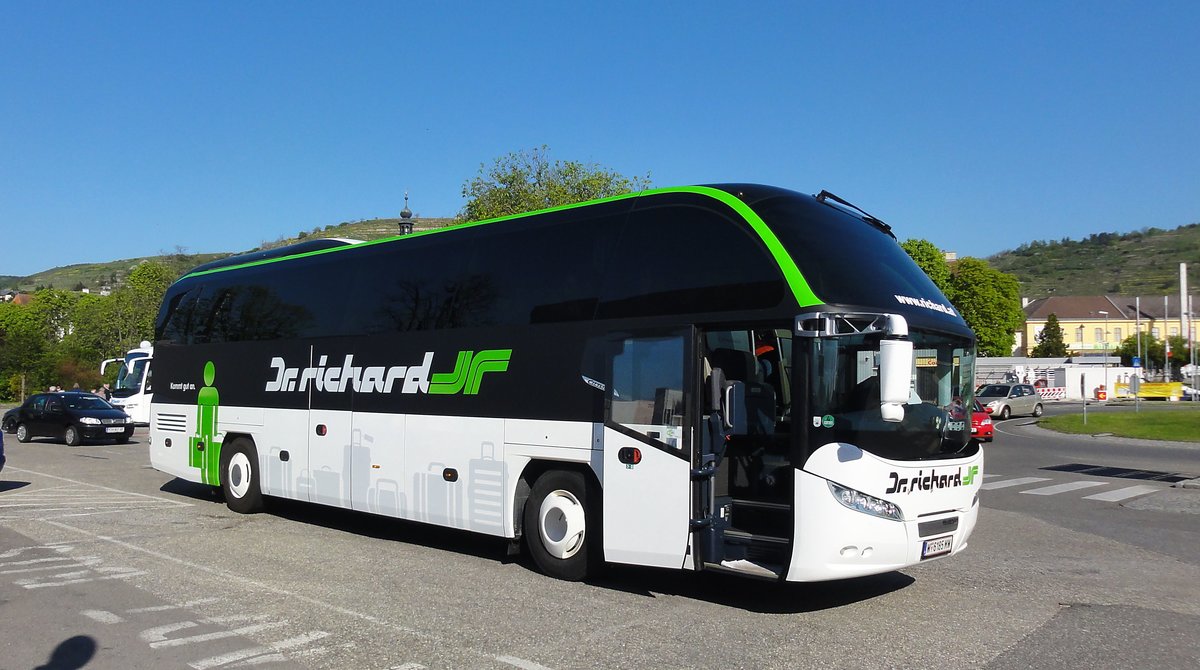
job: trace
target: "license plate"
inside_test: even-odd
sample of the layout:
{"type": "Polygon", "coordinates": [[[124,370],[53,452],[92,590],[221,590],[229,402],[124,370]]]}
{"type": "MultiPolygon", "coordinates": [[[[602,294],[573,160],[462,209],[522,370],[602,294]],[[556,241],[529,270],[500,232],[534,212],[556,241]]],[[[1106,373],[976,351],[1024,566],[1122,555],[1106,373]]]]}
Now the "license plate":
{"type": "Polygon", "coordinates": [[[125,427],[112,426],[105,429],[107,433],[121,433],[125,431],[125,427]]]}
{"type": "Polygon", "coordinates": [[[951,552],[953,543],[953,535],[949,535],[924,541],[922,553],[922,559],[943,555],[951,552]]]}

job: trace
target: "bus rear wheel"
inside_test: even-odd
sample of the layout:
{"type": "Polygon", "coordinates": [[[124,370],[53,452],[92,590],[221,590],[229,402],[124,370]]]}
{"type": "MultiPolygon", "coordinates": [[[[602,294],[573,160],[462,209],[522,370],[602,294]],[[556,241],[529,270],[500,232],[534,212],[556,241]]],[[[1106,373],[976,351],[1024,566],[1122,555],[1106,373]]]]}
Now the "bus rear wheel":
{"type": "Polygon", "coordinates": [[[256,451],[252,442],[244,438],[238,438],[222,449],[220,473],[221,487],[227,506],[235,512],[246,514],[258,512],[264,508],[258,472],[258,461],[256,451]]]}
{"type": "Polygon", "coordinates": [[[585,476],[577,471],[551,470],[539,477],[534,484],[524,508],[523,531],[526,544],[535,563],[541,571],[552,577],[569,581],[583,580],[599,563],[599,530],[589,505],[589,489],[585,476]]]}

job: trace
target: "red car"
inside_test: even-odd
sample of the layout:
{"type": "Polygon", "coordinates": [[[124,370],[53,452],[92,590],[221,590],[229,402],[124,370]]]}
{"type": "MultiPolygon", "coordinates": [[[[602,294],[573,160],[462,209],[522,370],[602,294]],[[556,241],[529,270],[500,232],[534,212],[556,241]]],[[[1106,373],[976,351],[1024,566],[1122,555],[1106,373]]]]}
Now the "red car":
{"type": "Polygon", "coordinates": [[[982,442],[992,442],[994,434],[993,424],[991,418],[992,409],[983,407],[978,401],[974,401],[971,423],[971,430],[972,438],[982,442]]]}

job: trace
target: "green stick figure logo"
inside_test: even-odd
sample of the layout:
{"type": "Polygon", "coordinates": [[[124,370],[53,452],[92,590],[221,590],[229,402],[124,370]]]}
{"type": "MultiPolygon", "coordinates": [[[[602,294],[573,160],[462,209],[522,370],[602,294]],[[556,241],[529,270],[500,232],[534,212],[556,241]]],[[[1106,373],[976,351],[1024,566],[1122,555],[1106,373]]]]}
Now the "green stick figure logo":
{"type": "Polygon", "coordinates": [[[219,393],[213,385],[215,378],[215,365],[211,360],[205,363],[203,374],[204,387],[199,390],[197,398],[197,434],[189,439],[189,465],[200,468],[202,483],[214,485],[219,484],[219,463],[220,443],[217,438],[218,426],[219,393]]]}

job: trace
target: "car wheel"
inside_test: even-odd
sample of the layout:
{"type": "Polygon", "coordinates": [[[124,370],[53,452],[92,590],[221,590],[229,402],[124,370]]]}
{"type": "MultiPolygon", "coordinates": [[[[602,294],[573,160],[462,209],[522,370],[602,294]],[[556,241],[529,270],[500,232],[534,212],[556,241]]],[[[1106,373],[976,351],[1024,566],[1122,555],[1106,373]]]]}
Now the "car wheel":
{"type": "Polygon", "coordinates": [[[28,428],[25,424],[18,424],[16,431],[17,440],[22,443],[28,443],[31,439],[31,435],[28,428]]]}
{"type": "Polygon", "coordinates": [[[259,463],[254,445],[251,441],[245,438],[238,438],[222,449],[220,470],[221,488],[228,507],[235,512],[246,514],[260,512],[264,507],[258,472],[259,463]]]}
{"type": "Polygon", "coordinates": [[[577,471],[552,470],[545,473],[536,480],[525,505],[523,531],[526,544],[534,561],[540,570],[551,577],[571,581],[580,581],[600,565],[598,525],[589,505],[589,489],[584,475],[577,471]]]}
{"type": "Polygon", "coordinates": [[[1038,417],[1042,416],[1043,412],[1043,407],[1040,403],[1035,406],[1033,412],[1033,417],[1038,417]]]}
{"type": "Polygon", "coordinates": [[[77,428],[73,426],[67,426],[64,432],[64,441],[69,446],[77,446],[80,444],[81,440],[80,434],[77,428]]]}
{"type": "Polygon", "coordinates": [[[1005,405],[1001,410],[999,418],[1002,420],[1006,420],[1010,418],[1011,414],[1011,410],[1009,406],[1005,405]]]}

